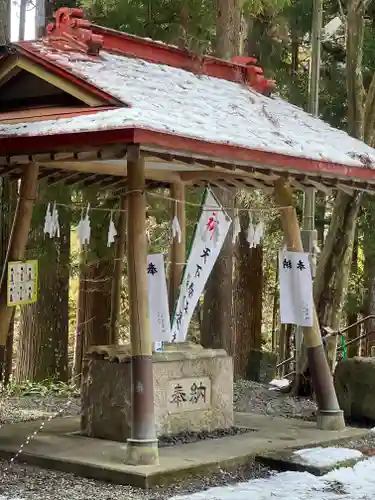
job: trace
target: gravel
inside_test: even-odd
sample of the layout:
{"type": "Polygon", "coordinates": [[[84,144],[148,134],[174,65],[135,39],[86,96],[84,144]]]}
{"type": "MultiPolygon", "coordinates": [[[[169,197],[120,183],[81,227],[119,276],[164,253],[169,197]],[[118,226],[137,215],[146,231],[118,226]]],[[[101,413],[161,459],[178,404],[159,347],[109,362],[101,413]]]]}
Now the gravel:
{"type": "Polygon", "coordinates": [[[73,475],[45,470],[39,468],[17,464],[12,467],[9,472],[3,472],[8,464],[0,461],[0,499],[2,494],[13,500],[41,500],[90,500],[94,498],[98,500],[165,500],[177,494],[188,494],[215,486],[218,486],[245,481],[250,479],[269,476],[269,470],[265,467],[258,464],[254,464],[238,469],[235,473],[223,472],[207,477],[196,477],[187,484],[147,491],[127,486],[115,485],[77,477],[73,475]]]}
{"type": "Polygon", "coordinates": [[[23,422],[36,420],[46,418],[52,414],[55,414],[61,410],[62,416],[72,416],[80,414],[80,400],[78,397],[54,396],[50,395],[46,396],[36,396],[8,397],[0,395],[0,424],[23,422]]]}
{"type": "Polygon", "coordinates": [[[316,415],[316,405],[313,400],[305,398],[294,398],[284,394],[277,390],[270,390],[269,386],[251,381],[242,380],[235,383],[234,388],[234,405],[235,411],[242,412],[251,412],[260,414],[264,414],[276,417],[293,418],[308,420],[314,420],[316,415]]]}
{"type": "Polygon", "coordinates": [[[159,438],[159,446],[160,448],[172,446],[182,444],[188,444],[205,440],[210,440],[217,439],[230,436],[234,436],[254,432],[254,430],[246,428],[242,428],[233,426],[227,429],[218,429],[211,432],[204,431],[198,432],[182,432],[177,435],[173,436],[164,436],[159,438]]]}
{"type": "MultiPolygon", "coordinates": [[[[209,487],[235,483],[269,475],[269,468],[253,463],[232,472],[221,471],[208,477],[196,477],[187,483],[166,488],[155,489],[147,492],[133,487],[109,484],[77,477],[73,475],[51,471],[16,463],[8,471],[9,462],[0,461],[0,494],[11,500],[53,500],[90,500],[94,498],[101,500],[165,500],[177,494],[187,494],[203,490],[209,487]]],[[[314,402],[306,399],[294,399],[274,390],[270,391],[268,386],[248,381],[240,381],[234,385],[234,405],[236,411],[252,412],[290,418],[313,419],[316,409],[314,402]]],[[[62,415],[67,416],[78,415],[80,411],[80,401],[78,397],[28,395],[30,396],[4,398],[0,402],[0,424],[27,421],[46,418],[64,408],[62,415]]],[[[164,439],[164,446],[170,446],[176,443],[197,441],[198,438],[211,439],[219,438],[225,435],[234,435],[244,431],[234,427],[224,432],[204,433],[185,433],[175,437],[164,439]]],[[[372,439],[375,443],[375,434],[372,439]]]]}

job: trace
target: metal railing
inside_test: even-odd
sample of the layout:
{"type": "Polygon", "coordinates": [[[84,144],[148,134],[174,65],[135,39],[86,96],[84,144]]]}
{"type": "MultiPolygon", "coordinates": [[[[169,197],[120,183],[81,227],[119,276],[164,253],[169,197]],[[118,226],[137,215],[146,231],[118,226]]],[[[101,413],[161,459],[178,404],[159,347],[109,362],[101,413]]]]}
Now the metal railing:
{"type": "MultiPolygon", "coordinates": [[[[324,340],[330,337],[343,335],[344,333],[357,326],[362,325],[369,320],[375,320],[375,315],[369,315],[344,328],[337,330],[333,330],[328,327],[323,327],[323,330],[327,332],[323,337],[324,340]]],[[[371,330],[361,334],[355,338],[344,343],[346,347],[358,342],[372,334],[375,334],[375,330],[371,330]]],[[[280,362],[276,365],[276,369],[279,371],[283,366],[289,363],[295,364],[295,356],[294,354],[288,358],[287,358],[280,362]]],[[[296,373],[295,368],[294,370],[285,375],[283,375],[285,378],[292,375],[296,373]]],[[[341,345],[337,347],[337,351],[341,351],[343,349],[341,345]]]]}

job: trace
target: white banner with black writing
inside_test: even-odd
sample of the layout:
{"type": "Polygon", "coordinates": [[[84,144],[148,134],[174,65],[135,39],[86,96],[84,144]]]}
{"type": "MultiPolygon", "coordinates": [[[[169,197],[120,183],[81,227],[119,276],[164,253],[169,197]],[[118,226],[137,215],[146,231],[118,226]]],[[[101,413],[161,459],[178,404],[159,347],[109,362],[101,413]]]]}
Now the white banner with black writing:
{"type": "Polygon", "coordinates": [[[304,327],[313,327],[313,285],[309,257],[309,253],[285,251],[284,250],[279,252],[280,299],[280,319],[282,324],[292,324],[304,327]]]}
{"type": "Polygon", "coordinates": [[[206,190],[205,197],[202,206],[201,213],[192,242],[191,249],[185,269],[175,310],[171,332],[171,338],[172,342],[184,342],[186,338],[191,319],[196,306],[202,294],[207,281],[219,254],[231,224],[232,220],[225,212],[222,206],[210,190],[206,190]]]}
{"type": "Polygon", "coordinates": [[[165,270],[164,265],[164,257],[162,253],[148,255],[147,262],[148,286],[149,308],[149,319],[152,341],[154,343],[164,341],[170,341],[171,334],[167,287],[165,270]]]}

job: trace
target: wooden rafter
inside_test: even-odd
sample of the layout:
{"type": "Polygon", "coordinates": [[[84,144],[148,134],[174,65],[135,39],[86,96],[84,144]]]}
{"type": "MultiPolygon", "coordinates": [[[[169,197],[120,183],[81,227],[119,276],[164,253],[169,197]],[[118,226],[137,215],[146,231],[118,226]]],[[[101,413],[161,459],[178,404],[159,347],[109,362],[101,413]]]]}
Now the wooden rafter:
{"type": "MultiPolygon", "coordinates": [[[[206,185],[210,184],[231,189],[235,187],[239,189],[261,189],[270,191],[276,180],[281,177],[288,179],[295,188],[302,190],[313,187],[326,194],[333,190],[339,190],[350,194],[357,189],[371,193],[375,192],[375,182],[359,180],[342,176],[341,177],[325,175],[324,180],[320,174],[295,172],[291,173],[279,168],[255,165],[240,160],[232,161],[220,158],[216,159],[176,151],[168,152],[158,149],[141,147],[141,154],[146,157],[146,177],[158,186],[167,186],[174,181],[192,185],[206,185]]],[[[28,155],[20,155],[0,158],[0,175],[16,179],[21,176],[24,165],[34,162],[38,162],[40,169],[39,180],[43,179],[49,184],[65,183],[69,185],[94,185],[101,189],[117,188],[118,183],[126,182],[127,170],[126,166],[127,144],[121,144],[107,147],[95,147],[91,150],[66,151],[28,155]],[[123,159],[121,164],[116,162],[123,159]]]]}

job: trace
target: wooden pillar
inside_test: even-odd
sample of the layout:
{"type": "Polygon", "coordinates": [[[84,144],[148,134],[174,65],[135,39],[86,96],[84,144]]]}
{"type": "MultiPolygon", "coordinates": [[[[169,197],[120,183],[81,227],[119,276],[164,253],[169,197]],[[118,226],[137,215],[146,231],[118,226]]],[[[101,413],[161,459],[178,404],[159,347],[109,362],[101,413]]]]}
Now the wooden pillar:
{"type": "Polygon", "coordinates": [[[127,173],[128,177],[127,210],[127,254],[129,293],[129,305],[132,360],[132,397],[131,402],[132,410],[131,437],[128,441],[126,462],[132,465],[152,465],[158,463],[158,449],[156,436],[154,412],[153,383],[152,343],[149,323],[147,265],[146,202],[145,164],[137,146],[133,146],[128,152],[127,173]]]}
{"type": "Polygon", "coordinates": [[[36,197],[38,174],[38,165],[33,162],[23,168],[24,169],[21,181],[19,197],[17,204],[8,249],[7,256],[1,279],[0,290],[0,345],[5,347],[13,313],[13,307],[7,307],[7,263],[10,261],[16,261],[24,259],[32,217],[34,201],[36,197]]]}
{"type": "MultiPolygon", "coordinates": [[[[336,430],[341,429],[345,427],[343,412],[340,410],[334,387],[333,378],[328,363],[324,349],[317,314],[314,306],[314,320],[313,327],[303,327],[303,334],[307,350],[309,367],[316,397],[318,406],[317,424],[319,429],[336,430]]],[[[280,212],[281,221],[286,244],[289,251],[303,252],[303,249],[299,225],[293,199],[292,191],[282,178],[276,182],[274,194],[276,205],[283,208],[280,212]]]]}
{"type": "Polygon", "coordinates": [[[178,295],[180,285],[186,257],[186,221],[185,198],[185,187],[183,183],[172,183],[170,190],[171,198],[178,201],[173,202],[172,217],[177,216],[181,229],[181,242],[179,242],[177,237],[173,239],[171,250],[171,262],[169,276],[169,300],[170,314],[172,316],[178,295]]]}
{"type": "Polygon", "coordinates": [[[126,215],[127,201],[126,196],[122,195],[120,198],[120,213],[118,221],[118,235],[115,244],[115,256],[113,276],[111,299],[110,330],[110,344],[117,344],[119,336],[119,322],[120,318],[121,296],[122,279],[124,267],[125,248],[126,238],[126,215]]]}

